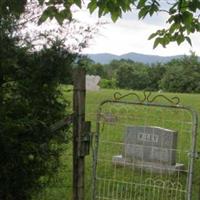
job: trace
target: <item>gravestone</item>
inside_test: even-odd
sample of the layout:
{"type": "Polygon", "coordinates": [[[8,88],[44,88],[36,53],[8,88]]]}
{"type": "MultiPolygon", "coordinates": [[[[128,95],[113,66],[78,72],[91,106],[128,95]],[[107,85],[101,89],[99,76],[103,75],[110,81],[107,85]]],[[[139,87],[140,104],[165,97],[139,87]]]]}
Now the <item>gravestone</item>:
{"type": "Polygon", "coordinates": [[[100,87],[98,86],[98,82],[99,83],[101,78],[99,77],[101,76],[90,75],[86,75],[86,90],[89,91],[99,91],[100,87]]]}
{"type": "Polygon", "coordinates": [[[176,155],[177,139],[178,135],[176,131],[165,129],[160,127],[148,126],[127,126],[124,139],[124,146],[123,150],[122,155],[114,156],[113,159],[113,163],[120,165],[130,165],[134,164],[137,167],[141,167],[155,171],[157,170],[161,171],[172,171],[179,170],[183,168],[183,164],[176,164],[176,155]]]}

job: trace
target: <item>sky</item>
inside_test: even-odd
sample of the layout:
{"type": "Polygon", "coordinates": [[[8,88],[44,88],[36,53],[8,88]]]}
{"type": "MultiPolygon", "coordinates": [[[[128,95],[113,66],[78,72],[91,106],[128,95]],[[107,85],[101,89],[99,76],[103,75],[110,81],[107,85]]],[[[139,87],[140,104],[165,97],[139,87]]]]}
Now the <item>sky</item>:
{"type": "MultiPolygon", "coordinates": [[[[73,24],[61,27],[55,21],[47,21],[41,25],[37,27],[37,23],[33,23],[29,22],[27,25],[27,28],[22,30],[23,34],[25,35],[28,33],[35,41],[34,45],[41,46],[48,41],[46,37],[40,38],[41,32],[45,32],[47,30],[53,37],[57,36],[62,39],[65,38],[67,46],[77,46],[80,40],[81,42],[85,36],[84,34],[77,35],[77,31],[82,24],[86,26],[89,24],[93,27],[99,20],[101,24],[97,26],[98,31],[93,35],[93,39],[90,40],[87,48],[83,49],[81,53],[85,54],[98,53],[109,53],[113,54],[120,55],[132,52],[137,53],[153,55],[165,56],[180,55],[189,55],[191,51],[195,52],[200,57],[200,32],[195,34],[191,35],[192,43],[192,47],[186,42],[182,43],[179,47],[175,42],[170,44],[165,48],[159,45],[156,49],[153,49],[154,40],[148,40],[148,37],[153,33],[160,29],[166,28],[166,19],[168,18],[167,14],[163,13],[156,15],[152,17],[147,17],[143,20],[138,20],[137,10],[134,10],[123,15],[122,19],[118,19],[116,23],[113,23],[109,15],[103,17],[99,19],[95,11],[91,16],[86,8],[81,9],[74,8],[73,17],[79,21],[75,29],[73,24]],[[40,39],[37,39],[38,35],[40,39]]],[[[166,8],[166,0],[161,1],[162,8],[166,8]]],[[[28,18],[35,14],[34,12],[29,12],[28,18]]],[[[86,3],[85,6],[86,7],[88,0],[85,0],[86,3]]],[[[38,9],[30,9],[34,11],[38,9]]],[[[42,13],[42,10],[37,11],[42,13]]]]}
{"type": "MultiPolygon", "coordinates": [[[[166,14],[160,14],[153,17],[149,17],[144,20],[138,20],[136,11],[132,11],[123,15],[122,19],[119,19],[115,24],[110,20],[110,16],[107,16],[100,19],[101,22],[106,22],[106,24],[98,26],[98,33],[95,34],[93,39],[89,43],[89,47],[83,50],[83,53],[109,53],[113,54],[120,55],[131,52],[146,54],[163,56],[180,55],[184,54],[189,55],[191,51],[193,51],[200,56],[200,33],[196,33],[191,35],[192,43],[192,47],[186,42],[182,43],[179,47],[176,43],[169,44],[166,48],[159,46],[155,49],[153,49],[153,40],[148,40],[149,35],[158,30],[167,27],[165,22],[167,18],[166,14]]],[[[97,15],[95,14],[90,15],[86,9],[75,13],[74,15],[78,20],[89,23],[95,23],[98,19],[97,15]]]]}

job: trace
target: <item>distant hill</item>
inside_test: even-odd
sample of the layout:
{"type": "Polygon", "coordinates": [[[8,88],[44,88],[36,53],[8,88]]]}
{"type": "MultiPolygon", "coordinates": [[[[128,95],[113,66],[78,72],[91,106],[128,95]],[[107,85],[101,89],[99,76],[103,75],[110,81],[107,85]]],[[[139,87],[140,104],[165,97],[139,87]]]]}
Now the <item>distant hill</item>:
{"type": "Polygon", "coordinates": [[[121,55],[120,56],[112,54],[106,53],[100,53],[98,54],[87,54],[87,56],[95,62],[97,63],[106,64],[110,63],[112,60],[129,59],[137,62],[141,62],[147,64],[158,63],[156,62],[164,63],[168,62],[173,59],[175,58],[179,58],[183,56],[184,55],[171,56],[163,57],[165,56],[148,55],[136,53],[129,53],[121,55]]]}

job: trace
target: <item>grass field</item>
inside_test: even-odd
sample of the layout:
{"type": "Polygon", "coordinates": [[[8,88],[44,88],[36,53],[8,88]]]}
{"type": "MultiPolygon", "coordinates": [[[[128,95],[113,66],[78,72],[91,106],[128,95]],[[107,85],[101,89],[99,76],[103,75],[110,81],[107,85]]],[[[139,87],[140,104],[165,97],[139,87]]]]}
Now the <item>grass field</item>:
{"type": "MultiPolygon", "coordinates": [[[[187,171],[189,159],[187,154],[190,149],[191,143],[191,138],[188,134],[191,130],[191,118],[186,111],[170,110],[140,106],[114,104],[106,104],[102,110],[102,114],[115,116],[115,123],[106,122],[104,118],[101,119],[100,127],[101,133],[99,143],[99,152],[97,170],[98,181],[97,182],[97,193],[98,199],[121,199],[166,200],[183,200],[185,195],[185,188],[187,177],[187,172],[180,172],[172,175],[168,173],[162,174],[163,173],[158,174],[151,171],[149,172],[136,168],[118,167],[112,164],[112,156],[120,154],[123,148],[123,143],[124,127],[127,125],[148,125],[159,126],[179,131],[177,150],[177,162],[182,162],[185,166],[185,171],[187,171]],[[166,186],[165,180],[169,180],[166,186]],[[163,189],[167,186],[167,190],[163,189]]],[[[72,193],[72,146],[70,142],[66,147],[66,151],[62,157],[62,165],[58,175],[46,189],[36,198],[43,200],[66,200],[71,199],[72,193]]],[[[104,100],[113,98],[114,90],[103,90],[96,92],[87,92],[86,119],[92,121],[92,130],[94,134],[96,131],[96,116],[98,105],[104,100]]],[[[181,99],[181,104],[193,107],[200,114],[200,94],[181,94],[163,93],[169,98],[177,96],[181,99]]],[[[86,180],[85,184],[86,192],[86,200],[89,200],[91,196],[92,176],[92,156],[88,156],[86,160],[86,180]]],[[[194,187],[192,200],[199,200],[197,194],[198,196],[200,185],[200,161],[196,160],[195,163],[195,174],[193,182],[194,187]]],[[[65,94],[66,99],[71,100],[72,93],[66,93],[65,94]]],[[[116,90],[122,94],[126,94],[132,91],[122,90],[116,90]]],[[[200,149],[199,136],[197,139],[197,150],[200,149]]],[[[143,96],[143,92],[136,92],[142,99],[143,96]]],[[[128,100],[134,99],[129,96],[128,100]]],[[[151,95],[155,95],[158,93],[154,93],[151,95]]],[[[161,102],[164,103],[164,102],[161,98],[161,102]]]]}

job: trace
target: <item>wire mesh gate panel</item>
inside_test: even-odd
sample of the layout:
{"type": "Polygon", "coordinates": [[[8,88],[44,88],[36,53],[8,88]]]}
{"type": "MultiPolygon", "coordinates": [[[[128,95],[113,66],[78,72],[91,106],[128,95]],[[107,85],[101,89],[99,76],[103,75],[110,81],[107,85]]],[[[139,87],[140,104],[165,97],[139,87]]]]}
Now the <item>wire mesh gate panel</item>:
{"type": "Polygon", "coordinates": [[[92,199],[95,200],[99,199],[104,200],[192,200],[192,195],[196,194],[192,186],[194,160],[196,155],[197,116],[196,112],[189,108],[179,105],[179,99],[175,98],[170,99],[162,95],[155,96],[151,98],[150,94],[144,93],[144,97],[142,100],[136,93],[133,93],[123,96],[116,94],[114,100],[108,100],[101,103],[97,115],[97,129],[93,149],[93,178],[92,199]],[[131,101],[130,96],[137,98],[135,101],[131,101]]]}

